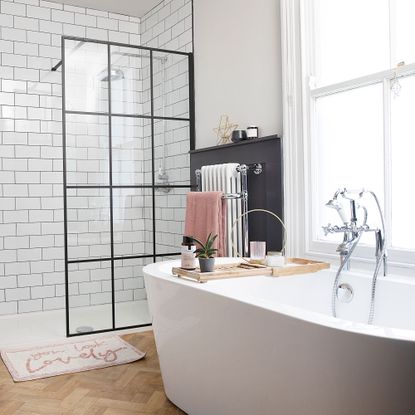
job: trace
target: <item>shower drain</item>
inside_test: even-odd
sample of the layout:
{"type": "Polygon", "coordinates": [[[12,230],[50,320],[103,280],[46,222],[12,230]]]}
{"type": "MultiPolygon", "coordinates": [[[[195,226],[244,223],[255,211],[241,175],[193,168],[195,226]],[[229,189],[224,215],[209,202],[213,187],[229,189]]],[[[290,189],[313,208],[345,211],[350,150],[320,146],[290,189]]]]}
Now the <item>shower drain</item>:
{"type": "Polygon", "coordinates": [[[93,327],[91,326],[80,326],[76,328],[76,332],[81,334],[85,333],[88,333],[93,332],[93,327]]]}

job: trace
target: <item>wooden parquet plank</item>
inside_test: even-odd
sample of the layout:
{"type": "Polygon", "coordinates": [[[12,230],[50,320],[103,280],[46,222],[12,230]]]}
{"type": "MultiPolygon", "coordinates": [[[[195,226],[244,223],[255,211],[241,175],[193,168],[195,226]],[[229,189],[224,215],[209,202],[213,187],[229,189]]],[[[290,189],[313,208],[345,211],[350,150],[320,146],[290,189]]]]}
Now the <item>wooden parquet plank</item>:
{"type": "Polygon", "coordinates": [[[73,408],[77,406],[81,400],[89,394],[90,390],[86,388],[76,388],[71,392],[62,400],[61,405],[62,408],[73,408]]]}
{"type": "Polygon", "coordinates": [[[33,411],[39,414],[55,414],[62,413],[59,400],[51,399],[43,396],[38,399],[25,402],[20,409],[28,411],[33,411]]]}
{"type": "Polygon", "coordinates": [[[149,400],[146,405],[146,411],[150,413],[154,413],[161,409],[165,406],[167,399],[164,393],[162,392],[156,392],[158,391],[154,392],[149,400]]]}
{"type": "Polygon", "coordinates": [[[10,401],[3,404],[1,401],[0,406],[0,414],[3,415],[8,415],[15,414],[18,409],[23,405],[23,403],[18,401],[10,401]]]}
{"type": "Polygon", "coordinates": [[[117,409],[107,408],[103,413],[103,415],[148,415],[147,413],[134,411],[125,410],[121,409],[117,409]]]}
{"type": "Polygon", "coordinates": [[[120,400],[106,399],[102,398],[102,399],[97,400],[96,404],[97,406],[101,406],[107,408],[124,410],[133,411],[139,412],[144,410],[146,405],[143,403],[137,403],[120,400]]]}
{"type": "Polygon", "coordinates": [[[120,388],[122,389],[128,386],[133,379],[137,376],[137,372],[134,367],[128,367],[118,378],[115,382],[114,385],[115,388],[120,388]]]}
{"type": "Polygon", "coordinates": [[[94,397],[85,396],[79,403],[70,413],[70,414],[75,415],[89,415],[93,413],[93,408],[97,406],[95,406],[97,399],[94,397]]]}
{"type": "Polygon", "coordinates": [[[142,415],[180,415],[185,413],[170,403],[165,395],[163,387],[156,349],[152,331],[123,336],[124,339],[140,349],[147,352],[146,358],[140,361],[113,367],[20,383],[14,383],[3,363],[0,361],[0,415],[142,415]]]}
{"type": "Polygon", "coordinates": [[[77,383],[76,379],[70,375],[65,375],[47,379],[42,380],[42,384],[44,381],[44,386],[43,391],[49,393],[53,394],[54,393],[58,396],[60,395],[65,396],[68,392],[74,388],[77,383]]]}

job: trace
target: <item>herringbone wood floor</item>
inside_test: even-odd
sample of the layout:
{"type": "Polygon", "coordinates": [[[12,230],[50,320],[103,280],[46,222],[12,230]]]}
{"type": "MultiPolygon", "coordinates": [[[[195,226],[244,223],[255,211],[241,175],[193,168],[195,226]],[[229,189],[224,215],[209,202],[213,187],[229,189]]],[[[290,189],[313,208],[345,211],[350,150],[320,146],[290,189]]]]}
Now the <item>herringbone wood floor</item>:
{"type": "Polygon", "coordinates": [[[51,415],[71,414],[78,415],[136,415],[145,414],[168,415],[185,414],[168,401],[164,393],[154,339],[152,331],[147,332],[126,335],[122,337],[141,350],[147,352],[145,359],[133,363],[97,370],[20,383],[14,383],[3,363],[0,359],[0,415],[42,415],[46,414],[51,415]]]}

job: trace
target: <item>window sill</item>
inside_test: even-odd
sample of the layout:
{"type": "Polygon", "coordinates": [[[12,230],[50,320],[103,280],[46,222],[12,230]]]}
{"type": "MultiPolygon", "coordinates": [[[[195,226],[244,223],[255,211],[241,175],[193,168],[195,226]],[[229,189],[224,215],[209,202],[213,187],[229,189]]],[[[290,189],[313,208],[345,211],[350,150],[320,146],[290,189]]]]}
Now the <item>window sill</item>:
{"type": "MultiPolygon", "coordinates": [[[[409,262],[401,261],[394,259],[393,250],[388,258],[387,266],[388,268],[387,273],[391,275],[406,276],[415,277],[415,264],[409,262]]],[[[336,267],[340,265],[340,256],[335,252],[337,244],[324,244],[328,247],[331,247],[333,253],[319,251],[311,249],[306,250],[303,255],[305,258],[327,262],[336,267]]],[[[350,263],[352,269],[357,269],[372,272],[375,266],[375,257],[360,256],[358,252],[357,254],[352,255],[350,263]]],[[[412,257],[415,254],[411,253],[412,257]]]]}

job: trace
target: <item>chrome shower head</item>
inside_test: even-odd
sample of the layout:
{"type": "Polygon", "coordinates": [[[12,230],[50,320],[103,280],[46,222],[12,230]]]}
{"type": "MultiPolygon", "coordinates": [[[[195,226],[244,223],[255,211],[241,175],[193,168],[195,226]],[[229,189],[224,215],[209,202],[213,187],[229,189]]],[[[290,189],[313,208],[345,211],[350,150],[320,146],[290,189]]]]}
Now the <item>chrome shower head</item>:
{"type": "Polygon", "coordinates": [[[107,70],[102,71],[99,76],[101,82],[108,82],[109,80],[114,81],[125,79],[125,77],[124,72],[120,69],[111,69],[109,75],[107,70]]]}

